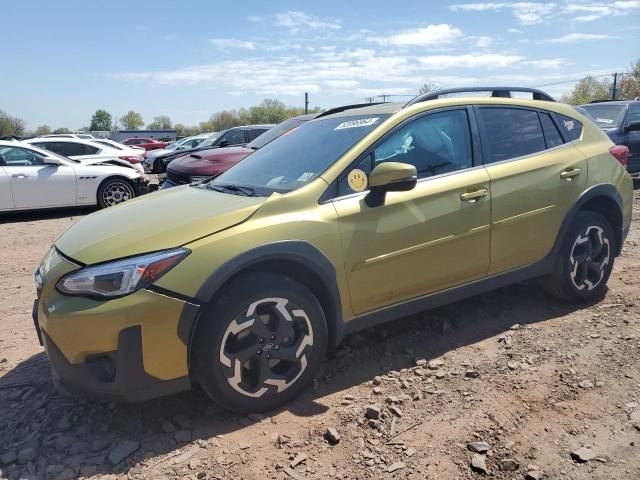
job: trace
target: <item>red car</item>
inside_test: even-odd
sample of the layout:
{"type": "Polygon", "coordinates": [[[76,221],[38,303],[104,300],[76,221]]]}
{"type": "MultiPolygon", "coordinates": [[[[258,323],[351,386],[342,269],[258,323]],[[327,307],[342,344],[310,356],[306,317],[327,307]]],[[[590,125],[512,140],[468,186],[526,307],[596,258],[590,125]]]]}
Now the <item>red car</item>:
{"type": "Polygon", "coordinates": [[[196,151],[172,161],[167,167],[167,177],[161,188],[165,189],[180,185],[187,184],[217,176],[230,168],[254,151],[303,123],[317,117],[319,114],[309,114],[295,117],[284,121],[267,131],[245,146],[227,147],[196,151]]]}
{"type": "Polygon", "coordinates": [[[139,138],[129,138],[121,142],[122,144],[130,146],[135,146],[143,148],[147,151],[165,148],[168,144],[168,143],[149,138],[139,138]]]}

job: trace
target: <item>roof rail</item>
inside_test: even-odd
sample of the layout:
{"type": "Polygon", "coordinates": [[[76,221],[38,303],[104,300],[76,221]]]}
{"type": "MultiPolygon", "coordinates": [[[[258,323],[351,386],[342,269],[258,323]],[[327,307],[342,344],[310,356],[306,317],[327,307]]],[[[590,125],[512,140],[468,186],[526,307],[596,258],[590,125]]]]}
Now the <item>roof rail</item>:
{"type": "Polygon", "coordinates": [[[596,100],[592,100],[588,103],[592,104],[594,103],[613,102],[619,102],[624,100],[616,99],[617,100],[609,99],[598,99],[596,100]]]}
{"type": "Polygon", "coordinates": [[[359,108],[385,103],[387,102],[374,102],[370,103],[363,103],[347,105],[342,106],[333,108],[319,114],[316,118],[319,118],[333,114],[342,112],[347,110],[359,108]]]}
{"type": "Polygon", "coordinates": [[[440,96],[457,93],[478,92],[491,92],[491,97],[511,98],[511,92],[524,92],[533,93],[533,100],[541,100],[555,102],[555,99],[543,91],[534,88],[520,87],[501,87],[489,86],[485,87],[479,86],[477,87],[467,87],[453,88],[438,90],[417,96],[405,104],[404,107],[412,105],[426,101],[438,99],[440,96]]]}

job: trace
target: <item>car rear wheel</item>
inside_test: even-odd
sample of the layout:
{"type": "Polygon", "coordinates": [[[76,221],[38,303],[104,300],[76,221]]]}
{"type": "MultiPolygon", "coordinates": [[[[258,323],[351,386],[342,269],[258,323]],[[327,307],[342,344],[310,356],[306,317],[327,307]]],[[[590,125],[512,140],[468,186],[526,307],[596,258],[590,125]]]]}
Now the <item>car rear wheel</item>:
{"type": "Polygon", "coordinates": [[[580,212],[564,237],[559,253],[554,270],[550,276],[543,278],[543,284],[548,293],[557,298],[574,303],[584,303],[601,297],[606,287],[607,282],[612,270],[615,256],[616,239],[610,223],[602,216],[593,212],[580,212]]]}
{"type": "Polygon", "coordinates": [[[103,182],[98,189],[97,201],[100,208],[104,208],[116,205],[128,200],[133,199],[135,196],[134,188],[128,180],[121,178],[110,178],[103,182]]]}
{"type": "Polygon", "coordinates": [[[240,412],[258,412],[272,410],[285,404],[300,394],[313,378],[323,360],[327,345],[327,329],[323,311],[316,297],[301,284],[287,277],[271,273],[255,273],[238,277],[221,294],[200,320],[192,345],[192,362],[197,380],[205,392],[225,409],[240,412]]]}

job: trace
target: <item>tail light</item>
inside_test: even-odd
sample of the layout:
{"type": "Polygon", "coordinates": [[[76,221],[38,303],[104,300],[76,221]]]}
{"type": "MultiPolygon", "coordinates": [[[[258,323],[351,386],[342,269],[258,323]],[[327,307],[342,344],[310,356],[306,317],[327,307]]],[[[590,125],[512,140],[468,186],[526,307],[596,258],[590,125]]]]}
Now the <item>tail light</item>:
{"type": "Polygon", "coordinates": [[[626,168],[628,164],[629,150],[627,146],[620,145],[616,145],[609,149],[610,154],[618,160],[622,166],[626,168]]]}
{"type": "Polygon", "coordinates": [[[135,164],[140,163],[140,159],[134,156],[120,156],[119,158],[123,160],[127,161],[132,164],[135,164]]]}

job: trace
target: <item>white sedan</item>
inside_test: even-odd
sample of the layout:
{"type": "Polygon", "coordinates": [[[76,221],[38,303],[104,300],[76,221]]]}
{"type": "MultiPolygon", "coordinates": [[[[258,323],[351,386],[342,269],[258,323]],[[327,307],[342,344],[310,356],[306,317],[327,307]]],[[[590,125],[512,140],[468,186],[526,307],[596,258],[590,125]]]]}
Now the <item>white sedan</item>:
{"type": "Polygon", "coordinates": [[[141,172],[143,172],[143,166],[141,162],[145,159],[145,154],[144,150],[133,149],[125,146],[118,148],[112,145],[98,143],[94,140],[86,140],[74,138],[65,138],[59,137],[55,138],[39,137],[24,140],[25,142],[38,147],[55,153],[74,160],[121,160],[129,163],[141,172]]]}
{"type": "Polygon", "coordinates": [[[144,174],[123,160],[90,159],[79,161],[67,158],[23,142],[11,141],[0,141],[0,212],[35,209],[89,205],[97,205],[102,208],[118,204],[147,192],[148,180],[144,174]]]}

